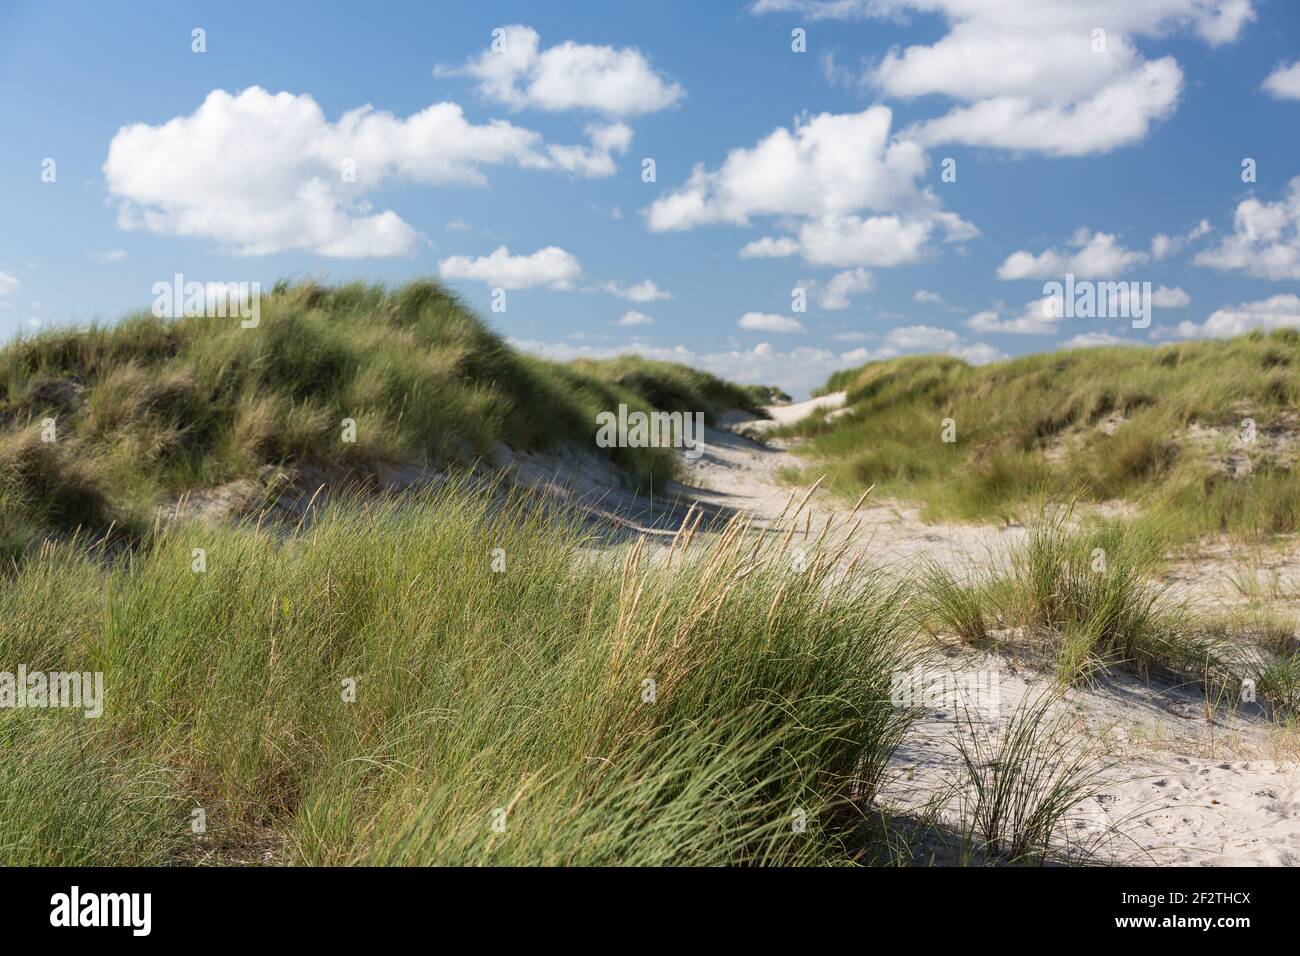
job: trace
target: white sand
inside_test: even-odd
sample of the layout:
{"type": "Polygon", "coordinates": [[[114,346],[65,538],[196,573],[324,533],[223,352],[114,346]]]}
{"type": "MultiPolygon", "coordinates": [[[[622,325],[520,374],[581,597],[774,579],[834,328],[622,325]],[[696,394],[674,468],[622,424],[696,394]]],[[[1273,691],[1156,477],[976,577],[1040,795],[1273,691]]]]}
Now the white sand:
{"type": "MultiPolygon", "coordinates": [[[[1201,689],[1143,682],[1117,672],[1091,688],[1073,690],[1052,709],[1070,721],[1078,740],[1090,744],[1108,764],[1104,792],[1073,812],[1061,844],[1084,849],[1095,858],[1115,863],[1178,865],[1292,865],[1300,863],[1300,738],[1294,730],[1281,730],[1258,714],[1207,707],[1201,689]]],[[[933,560],[958,573],[1005,564],[1008,549],[1023,539],[1024,528],[925,524],[915,508],[885,500],[871,500],[864,510],[860,541],[876,564],[904,570],[917,560],[933,560]]],[[[685,461],[690,483],[672,489],[681,498],[771,519],[785,506],[790,490],[776,479],[781,468],[807,463],[784,448],[764,447],[738,435],[710,431],[706,453],[695,462],[685,461]]],[[[915,811],[949,783],[960,780],[961,762],[954,743],[959,724],[952,711],[927,712],[896,755],[882,800],[891,809],[915,811]]],[[[1002,724],[1023,699],[1036,699],[1052,685],[1046,674],[1010,659],[963,650],[946,659],[946,665],[961,673],[998,670],[1002,724]]],[[[1169,577],[1206,602],[1227,605],[1245,600],[1228,582],[1234,553],[1226,547],[1175,565],[1169,577]]],[[[778,423],[791,422],[816,407],[839,407],[843,393],[769,409],[778,423]]],[[[814,529],[844,505],[819,492],[812,501],[814,529]]],[[[1300,554],[1272,555],[1269,581],[1280,571],[1284,582],[1300,563],[1300,554]]],[[[939,819],[955,823],[958,800],[951,799],[939,819]]],[[[730,427],[750,429],[754,425],[733,418],[730,427]]],[[[1258,573],[1254,566],[1236,573],[1258,573]]]]}

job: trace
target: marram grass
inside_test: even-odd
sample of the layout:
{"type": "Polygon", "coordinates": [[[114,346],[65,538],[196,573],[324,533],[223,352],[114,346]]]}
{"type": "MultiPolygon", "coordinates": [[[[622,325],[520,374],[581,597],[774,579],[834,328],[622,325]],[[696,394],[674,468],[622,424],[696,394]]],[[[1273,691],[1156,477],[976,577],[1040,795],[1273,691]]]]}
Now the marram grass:
{"type": "Polygon", "coordinates": [[[585,538],[575,522],[543,515],[523,499],[449,483],[405,499],[334,501],[308,526],[174,524],[133,555],[112,560],[73,545],[47,546],[0,582],[0,663],[105,672],[105,715],[93,720],[54,711],[0,711],[0,862],[66,864],[257,862],[300,864],[823,864],[861,859],[867,851],[862,823],[880,776],[911,715],[889,703],[890,674],[911,666],[915,649],[908,603],[898,587],[857,569],[851,586],[835,583],[832,556],[813,553],[797,572],[778,539],[756,537],[738,522],[716,535],[681,533],[668,563],[643,549],[585,538]]]}
{"type": "Polygon", "coordinates": [[[363,474],[385,464],[463,465],[491,456],[497,442],[521,451],[579,446],[610,457],[634,485],[660,485],[675,473],[676,459],[669,448],[597,448],[596,415],[624,404],[633,409],[701,412],[708,419],[730,407],[758,409],[764,390],[737,386],[702,371],[631,356],[563,365],[517,352],[437,281],[417,280],[393,289],[359,282],[330,288],[313,282],[279,284],[260,301],[260,323],[252,329],[230,318],[129,316],[114,325],[56,329],[0,347],[0,557],[21,555],[45,539],[81,531],[99,534],[112,524],[124,538],[151,526],[153,508],[190,490],[258,476],[264,468],[292,470],[301,466],[363,474]]]}

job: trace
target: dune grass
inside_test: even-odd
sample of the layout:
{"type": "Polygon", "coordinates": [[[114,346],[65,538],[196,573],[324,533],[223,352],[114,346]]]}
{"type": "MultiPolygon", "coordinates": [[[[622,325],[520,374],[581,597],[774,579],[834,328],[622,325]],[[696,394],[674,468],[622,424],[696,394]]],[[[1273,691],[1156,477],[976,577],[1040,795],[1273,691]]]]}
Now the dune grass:
{"type": "Polygon", "coordinates": [[[658,410],[673,412],[704,412],[707,422],[713,424],[718,413],[730,409],[738,409],[765,417],[763,405],[790,400],[787,394],[772,386],[740,385],[729,382],[700,369],[669,362],[652,360],[635,355],[625,355],[603,360],[579,359],[569,363],[571,367],[596,379],[637,395],[658,410]]]}
{"type": "Polygon", "coordinates": [[[265,467],[291,468],[305,464],[362,474],[391,463],[463,464],[488,455],[497,441],[519,450],[549,449],[568,443],[607,455],[639,486],[660,485],[675,473],[676,461],[670,448],[596,448],[596,413],[624,404],[645,411],[661,401],[675,410],[704,412],[709,418],[733,403],[752,408],[759,395],[702,372],[631,357],[597,363],[558,364],[515,352],[451,294],[434,281],[415,281],[394,289],[358,283],[334,287],[282,283],[261,299],[260,324],[251,329],[230,318],[159,319],[142,312],[109,326],[56,330],[12,342],[0,350],[0,554],[16,556],[48,535],[116,527],[129,533],[149,526],[155,506],[190,489],[256,476],[265,467]]]}
{"type": "Polygon", "coordinates": [[[968,710],[961,713],[955,741],[962,762],[959,786],[962,855],[973,859],[992,858],[1015,864],[1033,863],[1081,852],[1085,857],[1106,833],[1107,826],[1096,825],[1090,840],[1077,840],[1067,824],[1104,789],[1101,775],[1106,765],[1065,714],[1052,711],[1053,695],[1045,694],[1022,701],[995,731],[968,710]]]}
{"type": "Polygon", "coordinates": [[[1295,621],[1268,613],[1209,614],[1192,610],[1172,595],[1160,579],[1166,558],[1160,542],[1165,536],[1150,520],[1138,522],[1119,520],[1093,524],[1078,522],[1072,506],[1038,503],[1023,543],[1012,549],[1004,571],[986,567],[961,576],[933,563],[917,577],[919,616],[928,633],[981,648],[997,647],[1000,642],[1032,651],[1054,671],[1059,688],[1088,682],[1112,669],[1123,668],[1146,678],[1154,672],[1200,684],[1209,696],[1230,703],[1259,702],[1278,712],[1296,712],[1296,679],[1300,672],[1300,649],[1294,645],[1295,621]]]}
{"type": "Polygon", "coordinates": [[[1161,528],[1178,541],[1218,532],[1257,540],[1300,530],[1300,480],[1293,466],[1300,425],[1295,406],[1300,394],[1300,332],[1282,329],[1268,334],[1253,333],[1227,341],[1201,341],[1154,347],[1105,347],[1032,355],[976,368],[947,356],[916,356],[872,363],[833,375],[823,391],[846,390],[849,412],[828,421],[825,411],[777,433],[809,437],[802,451],[817,460],[816,473],[829,472],[826,485],[852,497],[872,483],[887,494],[920,501],[928,518],[1012,520],[1023,514],[1025,504],[1044,494],[1063,499],[1081,494],[1087,500],[1126,499],[1160,514],[1161,528]],[[944,419],[954,420],[956,442],[942,441],[944,419]],[[1247,418],[1254,421],[1253,441],[1247,441],[1247,418]]]}
{"type": "Polygon", "coordinates": [[[0,859],[7,863],[103,864],[266,861],[306,864],[821,864],[854,860],[866,853],[860,823],[890,754],[912,718],[889,702],[890,674],[913,663],[912,619],[899,586],[858,570],[850,586],[831,580],[831,562],[815,556],[797,573],[777,541],[757,542],[737,524],[717,535],[681,534],[669,568],[630,545],[614,551],[520,499],[449,481],[439,489],[392,499],[335,500],[296,534],[274,525],[174,523],[128,555],[109,560],[74,543],[47,544],[0,585],[0,661],[26,663],[29,669],[103,671],[106,709],[98,720],[50,710],[0,710],[0,859]],[[196,809],[206,816],[206,833],[191,832],[196,809]]]}

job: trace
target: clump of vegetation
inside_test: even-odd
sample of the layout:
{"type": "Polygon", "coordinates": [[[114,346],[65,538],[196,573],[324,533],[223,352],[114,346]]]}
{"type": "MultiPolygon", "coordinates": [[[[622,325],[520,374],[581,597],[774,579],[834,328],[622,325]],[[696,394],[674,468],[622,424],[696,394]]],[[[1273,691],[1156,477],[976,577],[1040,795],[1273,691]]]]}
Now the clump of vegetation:
{"type": "Polygon", "coordinates": [[[962,763],[961,796],[963,801],[961,835],[966,854],[997,858],[1012,863],[1039,862],[1058,855],[1062,843],[1086,851],[1106,836],[1103,814],[1094,824],[1091,841],[1074,841],[1065,829],[1103,789],[1102,774],[1104,766],[1064,716],[1051,713],[1051,696],[1024,700],[996,731],[968,711],[962,714],[956,740],[962,763]]]}
{"type": "Polygon", "coordinates": [[[1053,667],[1060,687],[1087,682],[1111,668],[1124,668],[1145,676],[1153,671],[1202,684],[1210,698],[1241,704],[1246,680],[1260,703],[1276,710],[1295,711],[1299,652],[1295,644],[1295,622],[1257,613],[1220,618],[1194,613],[1170,597],[1158,577],[1165,559],[1159,542],[1163,536],[1149,521],[1117,521],[1088,526],[1077,522],[1072,507],[1040,504],[1023,543],[1009,553],[1006,572],[984,569],[962,578],[934,563],[920,576],[918,602],[922,621],[931,633],[976,646],[996,646],[1002,641],[1036,653],[1053,667]]]}
{"type": "Polygon", "coordinates": [[[888,494],[921,501],[929,518],[1012,520],[1038,496],[1140,500],[1147,511],[1160,513],[1163,530],[1176,542],[1218,531],[1253,539],[1300,531],[1300,479],[1293,465],[1300,425],[1295,409],[1300,387],[1293,370],[1300,362],[1300,331],[1282,330],[1253,333],[1227,341],[1188,342],[1152,348],[1123,346],[1059,351],[976,367],[949,356],[913,356],[872,363],[834,374],[822,391],[847,391],[847,414],[813,416],[776,433],[810,438],[800,451],[818,460],[816,473],[829,472],[827,485],[851,497],[872,483],[888,494]],[[955,422],[956,442],[941,440],[944,418],[955,422]]]}
{"type": "Polygon", "coordinates": [[[740,523],[697,538],[698,519],[674,541],[668,567],[635,545],[610,553],[575,520],[455,480],[399,498],[334,499],[295,535],[261,524],[171,523],[134,552],[96,559],[68,544],[50,545],[15,569],[0,593],[0,661],[25,661],[30,669],[104,672],[103,717],[41,710],[0,710],[0,849],[7,864],[124,864],[195,861],[324,864],[817,864],[858,859],[866,850],[859,824],[911,716],[890,704],[890,676],[913,665],[913,622],[900,587],[863,570],[844,582],[829,555],[796,572],[779,541],[753,538],[740,523]],[[206,834],[190,830],[195,809],[205,812],[206,834]],[[206,554],[206,571],[192,571],[195,548],[206,554]]]}
{"type": "Polygon", "coordinates": [[[1178,636],[1185,623],[1163,599],[1163,589],[1152,581],[1162,556],[1153,536],[1126,523],[1112,523],[1090,528],[1076,527],[1073,508],[1041,505],[1029,526],[1026,540],[1010,553],[1007,573],[984,571],[972,581],[960,580],[940,566],[932,565],[922,579],[922,606],[934,632],[956,636],[971,644],[984,642],[992,630],[1020,629],[1051,653],[1063,684],[1077,683],[1104,667],[1119,665],[1141,671],[1154,664],[1185,663],[1187,655],[1178,636]]]}

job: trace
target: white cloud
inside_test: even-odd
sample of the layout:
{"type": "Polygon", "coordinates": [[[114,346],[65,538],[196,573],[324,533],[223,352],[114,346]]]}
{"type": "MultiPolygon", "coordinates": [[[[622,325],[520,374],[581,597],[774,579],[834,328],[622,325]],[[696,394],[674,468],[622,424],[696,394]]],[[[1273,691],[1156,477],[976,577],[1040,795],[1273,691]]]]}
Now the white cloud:
{"type": "Polygon", "coordinates": [[[820,290],[819,302],[822,308],[829,310],[842,310],[850,307],[850,297],[874,289],[874,278],[870,272],[860,267],[856,269],[837,273],[826,283],[825,288],[820,290]]]}
{"type": "Polygon", "coordinates": [[[110,144],[104,170],[110,194],[118,201],[118,225],[122,228],[213,239],[240,255],[261,255],[303,248],[324,256],[355,258],[409,255],[416,247],[419,234],[392,210],[376,212],[365,196],[391,179],[429,184],[485,184],[485,166],[509,164],[532,169],[605,176],[613,172],[611,153],[624,151],[630,132],[624,127],[591,127],[592,145],[571,147],[546,144],[540,134],[497,119],[475,126],[456,103],[441,102],[403,119],[368,106],[353,110],[331,124],[311,95],[273,94],[254,86],[235,95],[217,89],[192,113],[156,126],[140,123],[120,128],[110,144]]]}
{"type": "Polygon", "coordinates": [[[564,42],[541,50],[540,35],[530,27],[517,24],[501,28],[489,49],[459,69],[436,67],[435,74],[441,76],[464,74],[477,78],[481,95],[516,109],[528,107],[549,111],[588,110],[612,116],[631,116],[660,110],[679,102],[685,90],[656,71],[639,49],[564,42]]]}
{"type": "Polygon", "coordinates": [[[1188,321],[1180,323],[1172,332],[1180,338],[1226,338],[1242,334],[1256,329],[1265,331],[1285,327],[1300,328],[1300,296],[1293,294],[1278,294],[1267,299],[1219,309],[1213,313],[1201,324],[1188,321]]]}
{"type": "Polygon", "coordinates": [[[125,250],[119,249],[90,253],[91,257],[102,263],[108,263],[120,261],[127,259],[128,254],[125,250]]]}
{"type": "Polygon", "coordinates": [[[0,295],[6,295],[11,293],[19,287],[21,283],[18,278],[7,272],[0,271],[0,295]]]}
{"type": "Polygon", "coordinates": [[[620,326],[629,327],[633,326],[650,325],[654,322],[653,318],[638,311],[634,310],[628,310],[617,323],[620,326]]]}
{"type": "Polygon", "coordinates": [[[1029,335],[1047,335],[1055,332],[1060,318],[1057,314],[1059,307],[1053,297],[1044,297],[1028,303],[1019,314],[1006,315],[1001,306],[979,312],[967,319],[966,325],[977,332],[1029,335]]]}
{"type": "Polygon", "coordinates": [[[791,256],[797,254],[800,248],[799,243],[794,239],[787,237],[774,238],[770,237],[763,237],[746,244],[739,252],[739,258],[779,258],[791,256]]]}
{"type": "Polygon", "coordinates": [[[1210,44],[1217,45],[1234,40],[1245,23],[1254,19],[1251,0],[1091,0],[1084,6],[1069,0],[1001,0],[997,4],[984,0],[755,0],[751,9],[756,14],[772,12],[797,12],[814,20],[898,17],[910,10],[946,12],[949,17],[983,15],[1008,19],[1018,14],[1021,23],[1033,26],[1064,25],[1086,26],[1101,22],[1113,24],[1117,30],[1156,34],[1169,29],[1190,28],[1210,44]]]}
{"type": "Polygon", "coordinates": [[[811,264],[841,267],[859,265],[886,267],[918,262],[922,259],[939,220],[935,218],[905,218],[896,214],[865,217],[850,214],[825,216],[806,223],[799,228],[799,240],[803,258],[811,264]]]}
{"type": "Polygon", "coordinates": [[[573,281],[581,276],[582,270],[579,262],[573,255],[558,247],[548,246],[529,255],[511,256],[506,246],[500,246],[489,255],[473,258],[466,256],[453,256],[439,262],[440,275],[444,278],[482,281],[488,286],[509,289],[520,289],[541,286],[562,290],[571,288],[573,281]]]}
{"type": "Polygon", "coordinates": [[[912,298],[914,302],[925,304],[946,304],[946,300],[940,294],[930,291],[921,289],[915,292],[912,298]]]}
{"type": "Polygon", "coordinates": [[[659,288],[653,280],[647,278],[641,282],[627,285],[612,281],[607,282],[601,287],[604,291],[629,301],[641,303],[673,298],[671,293],[659,288]]]}
{"type": "MultiPolygon", "coordinates": [[[[1055,296],[1047,295],[1029,302],[1017,313],[1009,312],[1001,302],[966,319],[966,326],[978,332],[1023,335],[1048,335],[1058,333],[1062,320],[1061,303],[1055,296]]],[[[1096,295],[1100,298],[1105,296],[1105,303],[1098,306],[1104,315],[1125,316],[1135,313],[1142,306],[1130,298],[1141,295],[1136,283],[1120,283],[1117,289],[1098,289],[1096,295]]],[[[1160,286],[1153,291],[1144,308],[1179,308],[1190,304],[1190,298],[1183,289],[1160,286]]]]}
{"type": "Polygon", "coordinates": [[[1147,261],[1149,256],[1145,253],[1127,249],[1117,242],[1114,235],[1081,228],[1070,239],[1067,250],[1051,248],[1037,255],[1027,251],[1018,251],[1011,254],[998,269],[997,276],[1005,280],[1060,277],[1070,272],[1079,277],[1113,277],[1136,265],[1147,261]]]}
{"type": "Polygon", "coordinates": [[[742,316],[737,323],[739,327],[749,330],[773,332],[778,333],[789,333],[806,331],[798,320],[785,316],[769,313],[749,312],[742,316]]]}
{"type": "Polygon", "coordinates": [[[982,365],[1006,360],[1010,357],[1006,352],[984,343],[977,342],[948,350],[948,352],[972,365],[982,365]]]}
{"type": "Polygon", "coordinates": [[[905,351],[937,351],[955,348],[963,343],[960,335],[951,330],[923,325],[895,328],[886,334],[885,341],[892,347],[905,351]]]}
{"type": "Polygon", "coordinates": [[[1168,116],[1177,105],[1183,73],[1172,55],[1147,62],[1136,47],[1136,38],[1158,38],[1191,31],[1213,46],[1232,41],[1255,15],[1250,0],[1037,0],[756,0],[754,12],[791,11],[815,19],[831,18],[902,17],[912,11],[943,14],[949,30],[935,42],[891,49],[868,69],[863,79],[887,95],[904,98],[939,95],[958,102],[946,115],[917,123],[908,134],[924,145],[952,142],[1069,156],[1103,152],[1143,139],[1152,124],[1168,116]],[[1093,29],[1106,29],[1104,52],[1093,52],[1093,29]]]}
{"type": "Polygon", "coordinates": [[[1171,236],[1161,233],[1156,234],[1151,240],[1151,257],[1156,260],[1161,260],[1180,251],[1187,244],[1203,237],[1212,230],[1208,220],[1203,219],[1183,236],[1171,236]]]}
{"type": "Polygon", "coordinates": [[[590,146],[574,145],[563,146],[552,144],[547,147],[547,152],[552,162],[557,168],[588,178],[598,178],[612,175],[616,169],[613,154],[625,154],[634,136],[631,128],[620,122],[607,125],[588,125],[586,131],[590,140],[590,146]]]}
{"type": "Polygon", "coordinates": [[[1126,340],[1122,338],[1109,333],[1095,332],[1079,334],[1061,343],[1061,347],[1067,349],[1096,347],[1126,344],[1126,340]]]}
{"type": "Polygon", "coordinates": [[[1263,81],[1262,88],[1272,96],[1279,99],[1300,99],[1300,60],[1287,65],[1280,65],[1263,81]]]}
{"type": "Polygon", "coordinates": [[[809,264],[841,266],[889,266],[921,259],[931,238],[957,243],[978,236],[978,229],[953,213],[941,211],[935,194],[919,186],[927,162],[923,150],[916,142],[891,137],[892,112],[884,106],[874,106],[857,114],[819,114],[796,122],[792,129],[778,128],[751,148],[734,148],[716,171],[698,165],[681,187],[660,197],[643,211],[650,229],[657,232],[685,230],[708,224],[750,225],[752,217],[783,217],[797,223],[797,237],[764,237],[747,244],[739,253],[745,258],[789,256],[798,251],[809,264]]]}
{"type": "Polygon", "coordinates": [[[879,105],[855,114],[820,114],[796,123],[794,129],[778,128],[751,149],[734,148],[717,171],[710,172],[698,165],[682,188],[653,202],[646,212],[650,228],[655,231],[681,230],[708,223],[748,224],[751,215],[813,216],[845,213],[863,209],[894,210],[918,201],[917,180],[924,174],[925,154],[916,143],[890,139],[891,110],[879,105]]]}
{"type": "Polygon", "coordinates": [[[1190,296],[1180,287],[1157,286],[1152,295],[1152,305],[1161,308],[1182,308],[1190,304],[1190,296]]]}
{"type": "Polygon", "coordinates": [[[1228,271],[1241,271],[1251,276],[1273,280],[1300,279],[1300,175],[1289,181],[1287,194],[1276,202],[1264,203],[1253,197],[1243,201],[1237,206],[1234,217],[1234,232],[1220,241],[1217,245],[1198,254],[1193,261],[1197,264],[1228,271]]]}
{"type": "MultiPolygon", "coordinates": [[[[1175,109],[1182,83],[1181,71],[1172,56],[1145,63],[1132,72],[1099,89],[1089,98],[1062,102],[1041,102],[1030,96],[994,96],[954,110],[944,116],[917,124],[913,134],[926,145],[952,143],[1039,152],[1054,156],[1077,156],[1102,153],[1143,139],[1153,123],[1168,117],[1175,109]]],[[[1086,48],[1086,37],[1072,36],[1067,41],[1086,48]]],[[[1059,50],[1066,45],[1060,38],[1048,41],[1059,50]]]]}

